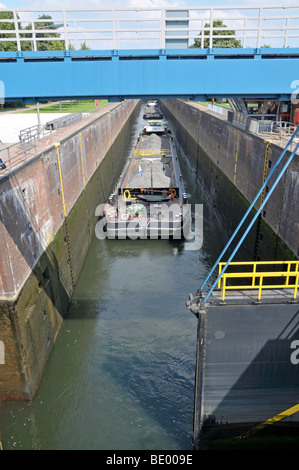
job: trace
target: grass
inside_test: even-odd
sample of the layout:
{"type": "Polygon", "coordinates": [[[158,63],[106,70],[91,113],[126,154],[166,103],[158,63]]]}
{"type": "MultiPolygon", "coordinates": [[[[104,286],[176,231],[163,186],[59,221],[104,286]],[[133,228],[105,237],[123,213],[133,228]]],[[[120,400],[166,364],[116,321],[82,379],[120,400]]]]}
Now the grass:
{"type": "MultiPolygon", "coordinates": [[[[86,101],[75,101],[69,102],[53,103],[52,105],[46,106],[40,105],[40,113],[71,113],[82,112],[92,110],[94,110],[95,106],[95,100],[88,100],[86,101]]],[[[99,100],[99,107],[102,108],[108,104],[108,100],[99,100]]],[[[37,113],[36,108],[22,111],[24,113],[37,113]]]]}
{"type": "MultiPolygon", "coordinates": [[[[227,103],[214,102],[216,103],[213,103],[219,106],[225,107],[226,108],[231,109],[231,106],[227,103]]],[[[201,102],[199,103],[206,107],[208,107],[209,104],[211,104],[211,102],[201,102]]]]}

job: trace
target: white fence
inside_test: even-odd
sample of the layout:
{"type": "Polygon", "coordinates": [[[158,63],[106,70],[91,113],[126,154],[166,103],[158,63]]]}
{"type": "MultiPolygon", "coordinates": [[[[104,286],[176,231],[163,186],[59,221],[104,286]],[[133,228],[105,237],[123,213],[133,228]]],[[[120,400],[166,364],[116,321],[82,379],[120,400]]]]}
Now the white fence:
{"type": "Polygon", "coordinates": [[[227,118],[228,116],[229,109],[222,106],[217,105],[217,104],[208,103],[208,108],[209,110],[214,112],[227,118]]]}
{"type": "Polygon", "coordinates": [[[0,26],[9,29],[9,37],[0,37],[0,51],[5,42],[14,42],[17,50],[28,50],[28,45],[33,50],[39,50],[39,43],[47,41],[63,41],[63,49],[80,49],[83,44],[93,50],[114,49],[141,49],[189,47],[196,43],[200,48],[224,47],[220,40],[238,40],[241,47],[259,48],[264,46],[279,47],[298,47],[299,29],[299,5],[286,5],[280,6],[267,4],[259,7],[238,6],[162,8],[129,8],[67,9],[56,10],[42,9],[38,10],[28,9],[0,9],[0,26]],[[220,19],[226,27],[217,23],[220,19]],[[47,19],[38,19],[46,14],[47,19]],[[6,13],[4,18],[2,12],[6,13]]]}

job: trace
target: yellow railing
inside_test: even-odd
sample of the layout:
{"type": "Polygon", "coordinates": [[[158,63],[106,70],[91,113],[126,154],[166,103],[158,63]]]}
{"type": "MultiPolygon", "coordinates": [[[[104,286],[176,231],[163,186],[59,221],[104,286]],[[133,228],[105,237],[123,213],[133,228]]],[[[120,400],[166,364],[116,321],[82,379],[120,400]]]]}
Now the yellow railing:
{"type": "Polygon", "coordinates": [[[134,151],[134,156],[143,156],[166,155],[172,155],[172,153],[171,149],[138,149],[134,151]]]}
{"type": "MultiPolygon", "coordinates": [[[[225,300],[226,290],[233,290],[258,289],[258,300],[261,300],[262,290],[265,289],[294,289],[293,299],[297,298],[299,279],[299,261],[270,261],[266,262],[233,262],[228,265],[229,272],[225,271],[219,280],[217,288],[222,289],[222,300],[225,300]],[[227,280],[241,280],[242,279],[243,283],[233,284],[227,285],[227,280]],[[239,267],[240,271],[231,272],[230,267],[239,267]],[[277,283],[273,282],[275,278],[281,278],[281,281],[277,283]],[[243,267],[245,266],[252,270],[244,271],[243,267]],[[273,266],[281,267],[281,269],[273,270],[273,266]],[[270,280],[270,284],[264,284],[266,279],[270,280]],[[249,282],[246,283],[246,278],[249,282]]],[[[223,262],[224,263],[219,263],[219,275],[221,274],[223,267],[227,264],[223,262]]]]}

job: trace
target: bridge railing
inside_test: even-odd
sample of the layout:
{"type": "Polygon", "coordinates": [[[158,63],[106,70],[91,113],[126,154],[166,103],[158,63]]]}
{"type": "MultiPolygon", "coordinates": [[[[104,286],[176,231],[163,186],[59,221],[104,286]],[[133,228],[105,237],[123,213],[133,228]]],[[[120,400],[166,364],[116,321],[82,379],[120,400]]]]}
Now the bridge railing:
{"type": "Polygon", "coordinates": [[[208,6],[188,7],[112,8],[52,9],[0,9],[0,28],[9,31],[6,37],[1,37],[0,44],[5,51],[5,43],[14,44],[15,50],[47,50],[50,42],[52,49],[75,49],[86,48],[95,49],[180,48],[194,46],[202,48],[220,47],[225,43],[234,48],[239,40],[239,47],[263,47],[263,45],[274,47],[295,47],[299,37],[299,5],[285,5],[281,6],[268,4],[264,6],[222,6],[214,7],[208,6]]]}

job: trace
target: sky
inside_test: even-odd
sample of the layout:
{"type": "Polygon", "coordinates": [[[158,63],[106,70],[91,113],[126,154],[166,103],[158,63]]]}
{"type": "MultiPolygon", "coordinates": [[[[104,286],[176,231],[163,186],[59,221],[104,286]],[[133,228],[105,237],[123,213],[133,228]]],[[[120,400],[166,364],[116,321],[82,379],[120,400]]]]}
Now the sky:
{"type": "MultiPolygon", "coordinates": [[[[280,0],[214,0],[210,1],[204,0],[83,0],[44,0],[0,0],[0,8],[35,9],[40,12],[43,9],[49,9],[53,18],[56,16],[52,14],[56,9],[60,10],[64,8],[69,9],[90,9],[105,8],[109,9],[114,8],[146,8],[177,7],[181,8],[194,7],[205,7],[210,8],[214,6],[219,7],[236,7],[234,14],[231,10],[223,13],[223,21],[231,16],[237,19],[249,15],[244,10],[238,12],[238,7],[253,7],[272,6],[276,5],[283,8],[284,3],[280,0]]],[[[296,22],[289,25],[298,28],[297,36],[291,40],[294,44],[287,43],[292,47],[297,47],[297,40],[299,43],[299,18],[296,22]]],[[[285,0],[285,5],[289,6],[293,5],[299,8],[299,0],[285,0]]],[[[27,17],[32,19],[32,13],[23,13],[20,17],[25,21],[27,17]]],[[[282,45],[274,42],[271,47],[283,47],[282,45]]],[[[274,14],[272,9],[272,15],[279,17],[279,11],[274,12],[274,14]]],[[[257,47],[253,44],[245,44],[249,47],[257,47]]],[[[258,16],[257,10],[250,14],[258,16]]],[[[195,12],[194,14],[205,15],[206,13],[195,12]]],[[[75,17],[68,14],[67,20],[75,17]]],[[[294,13],[288,13],[298,15],[298,10],[294,13]]],[[[228,29],[232,25],[227,22],[228,29]]],[[[234,26],[242,25],[237,22],[234,26]]],[[[276,41],[284,41],[281,39],[276,39],[276,41]]],[[[79,23],[82,29],[85,27],[79,23]]],[[[237,26],[231,29],[237,30],[237,26]]],[[[119,44],[117,48],[123,48],[119,44]]],[[[246,26],[255,26],[251,24],[246,26]]],[[[279,27],[280,23],[275,26],[279,27]]],[[[270,26],[269,21],[267,26],[270,26]]],[[[95,29],[98,26],[94,25],[95,29]]],[[[110,45],[105,48],[110,48],[110,45]]],[[[74,26],[68,25],[72,28],[74,26]]],[[[158,47],[154,45],[151,47],[158,47]]]]}
{"type": "Polygon", "coordinates": [[[5,0],[0,3],[0,7],[17,8],[61,8],[97,8],[106,7],[110,8],[117,7],[150,7],[175,6],[173,7],[182,6],[184,7],[189,6],[241,6],[246,5],[250,6],[277,5],[282,6],[283,3],[290,5],[298,5],[298,0],[286,0],[286,3],[279,0],[216,0],[212,2],[204,0],[144,0],[85,0],[83,5],[82,0],[5,0]]]}

